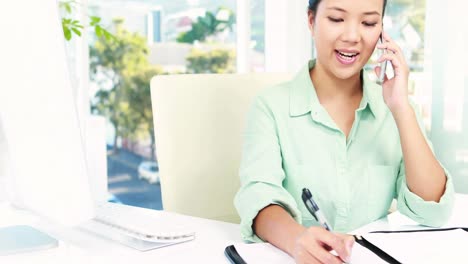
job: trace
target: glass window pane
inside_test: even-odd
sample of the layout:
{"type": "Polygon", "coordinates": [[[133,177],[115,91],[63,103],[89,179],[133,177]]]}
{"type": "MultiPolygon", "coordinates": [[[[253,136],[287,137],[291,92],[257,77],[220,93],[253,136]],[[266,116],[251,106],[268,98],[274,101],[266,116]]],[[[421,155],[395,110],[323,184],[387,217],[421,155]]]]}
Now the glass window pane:
{"type": "Polygon", "coordinates": [[[153,76],[162,74],[201,73],[232,73],[236,71],[236,63],[235,50],[236,46],[235,23],[236,0],[160,0],[156,1],[112,0],[89,0],[89,14],[100,18],[100,22],[104,29],[109,31],[113,37],[107,37],[103,29],[95,29],[96,32],[90,35],[91,103],[93,114],[105,116],[107,120],[108,172],[108,188],[113,200],[131,205],[154,209],[162,209],[161,192],[159,181],[159,169],[154,147],[155,146],[149,82],[153,76]]]}
{"type": "Polygon", "coordinates": [[[468,44],[468,32],[465,27],[459,26],[467,23],[467,16],[463,14],[463,9],[460,1],[452,0],[443,3],[432,0],[427,0],[427,14],[426,29],[429,47],[425,50],[429,67],[428,71],[432,86],[431,123],[431,138],[433,142],[435,151],[440,160],[449,170],[452,174],[456,192],[468,193],[468,141],[466,135],[468,131],[468,68],[463,57],[467,58],[464,52],[460,53],[468,44]]]}
{"type": "Polygon", "coordinates": [[[251,62],[250,60],[251,65],[250,69],[254,72],[265,72],[265,0],[251,0],[251,62]]]}
{"type": "Polygon", "coordinates": [[[467,93],[468,79],[466,60],[460,59],[460,51],[468,44],[467,39],[468,35],[466,30],[460,30],[459,25],[463,24],[464,17],[461,11],[461,6],[457,5],[455,0],[449,3],[432,0],[423,1],[409,0],[400,0],[396,1],[389,1],[386,17],[384,21],[386,30],[395,39],[402,49],[410,68],[409,92],[410,96],[417,105],[422,115],[426,131],[432,143],[437,157],[453,176],[456,192],[468,193],[468,142],[465,138],[468,128],[468,97],[467,93]]]}

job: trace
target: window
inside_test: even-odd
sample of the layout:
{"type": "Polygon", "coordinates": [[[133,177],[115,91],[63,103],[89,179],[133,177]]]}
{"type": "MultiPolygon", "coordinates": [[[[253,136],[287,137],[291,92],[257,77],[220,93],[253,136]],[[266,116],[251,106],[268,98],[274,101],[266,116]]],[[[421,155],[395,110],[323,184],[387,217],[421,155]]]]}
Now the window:
{"type": "Polygon", "coordinates": [[[399,0],[397,1],[388,1],[384,23],[384,29],[398,44],[402,50],[409,66],[410,70],[409,87],[408,87],[410,96],[421,108],[422,116],[427,129],[429,129],[430,123],[429,109],[430,105],[428,98],[430,95],[425,87],[427,87],[425,80],[425,49],[426,43],[425,38],[426,34],[425,30],[426,20],[426,1],[415,1],[399,0]]]}
{"type": "Polygon", "coordinates": [[[443,3],[438,1],[426,0],[427,15],[426,24],[425,71],[425,77],[429,82],[426,88],[430,105],[427,111],[430,117],[429,128],[434,149],[440,160],[452,174],[456,192],[468,193],[468,142],[466,135],[468,131],[468,68],[466,61],[467,55],[462,51],[468,44],[468,29],[459,25],[466,25],[468,21],[467,17],[463,13],[462,2],[456,0],[443,3]]]}
{"type": "Polygon", "coordinates": [[[457,5],[456,1],[440,3],[432,0],[421,1],[409,0],[389,1],[384,22],[386,30],[395,39],[402,49],[410,68],[409,91],[410,96],[417,105],[422,115],[425,128],[432,143],[437,157],[449,171],[453,177],[456,192],[468,193],[468,141],[464,136],[468,131],[468,97],[467,93],[468,83],[467,67],[461,56],[467,56],[458,52],[466,47],[468,35],[467,29],[460,29],[459,25],[463,24],[464,16],[460,10],[462,5],[457,5]]]}
{"type": "Polygon", "coordinates": [[[265,72],[265,0],[251,0],[251,46],[250,44],[251,52],[251,60],[250,62],[251,66],[250,68],[252,72],[265,72]]]}
{"type": "Polygon", "coordinates": [[[188,0],[137,1],[123,0],[89,0],[88,14],[101,18],[101,24],[113,34],[111,38],[90,36],[91,109],[93,114],[105,116],[107,120],[108,172],[108,189],[114,201],[136,206],[154,209],[162,209],[161,192],[157,159],[155,152],[155,146],[149,82],[153,76],[161,74],[200,73],[232,73],[236,71],[236,37],[235,22],[236,1],[230,0],[188,0]]]}

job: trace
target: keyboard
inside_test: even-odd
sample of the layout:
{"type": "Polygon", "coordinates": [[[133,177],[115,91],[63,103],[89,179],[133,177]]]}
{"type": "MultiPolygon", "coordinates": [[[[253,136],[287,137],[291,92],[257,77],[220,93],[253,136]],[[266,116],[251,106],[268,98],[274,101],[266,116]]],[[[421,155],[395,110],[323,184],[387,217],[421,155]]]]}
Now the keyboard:
{"type": "Polygon", "coordinates": [[[94,219],[82,226],[86,229],[117,241],[121,241],[126,237],[146,242],[158,243],[163,245],[184,242],[195,238],[195,232],[186,227],[183,223],[177,221],[171,216],[158,211],[150,212],[145,209],[119,204],[110,203],[104,203],[97,206],[94,219]]]}

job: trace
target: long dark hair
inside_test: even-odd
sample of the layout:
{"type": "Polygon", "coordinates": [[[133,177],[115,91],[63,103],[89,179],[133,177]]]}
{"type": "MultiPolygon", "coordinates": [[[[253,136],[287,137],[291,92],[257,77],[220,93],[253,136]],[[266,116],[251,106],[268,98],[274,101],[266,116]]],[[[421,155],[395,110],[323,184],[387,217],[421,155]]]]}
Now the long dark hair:
{"type": "MultiPolygon", "coordinates": [[[[308,9],[310,11],[314,14],[316,14],[318,6],[321,1],[322,0],[309,0],[308,9]]],[[[382,16],[385,14],[386,4],[387,4],[387,0],[384,0],[384,2],[382,16]]]]}

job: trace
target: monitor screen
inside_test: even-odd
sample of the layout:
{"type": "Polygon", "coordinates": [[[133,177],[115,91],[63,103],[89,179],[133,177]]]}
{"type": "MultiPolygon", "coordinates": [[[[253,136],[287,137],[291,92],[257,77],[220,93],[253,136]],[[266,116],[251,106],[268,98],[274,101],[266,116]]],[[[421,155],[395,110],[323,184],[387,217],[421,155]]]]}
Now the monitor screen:
{"type": "Polygon", "coordinates": [[[12,204],[28,209],[57,222],[67,225],[74,225],[91,218],[93,214],[93,207],[88,179],[84,147],[76,106],[66,62],[64,39],[56,1],[25,0],[27,1],[10,1],[0,9],[0,30],[2,37],[0,44],[0,143],[0,163],[3,188],[9,192],[8,198],[12,204]]]}

